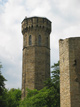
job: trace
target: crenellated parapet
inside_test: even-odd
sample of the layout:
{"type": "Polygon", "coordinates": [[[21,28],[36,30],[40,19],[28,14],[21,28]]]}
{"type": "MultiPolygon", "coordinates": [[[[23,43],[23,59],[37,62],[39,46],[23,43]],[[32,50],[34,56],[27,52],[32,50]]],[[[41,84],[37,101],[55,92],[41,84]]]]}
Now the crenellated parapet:
{"type": "Polygon", "coordinates": [[[39,30],[37,29],[42,30],[43,30],[49,33],[50,35],[51,29],[51,21],[50,21],[46,18],[36,17],[32,17],[28,18],[26,17],[22,22],[22,31],[23,35],[28,31],[35,30],[39,30]]]}

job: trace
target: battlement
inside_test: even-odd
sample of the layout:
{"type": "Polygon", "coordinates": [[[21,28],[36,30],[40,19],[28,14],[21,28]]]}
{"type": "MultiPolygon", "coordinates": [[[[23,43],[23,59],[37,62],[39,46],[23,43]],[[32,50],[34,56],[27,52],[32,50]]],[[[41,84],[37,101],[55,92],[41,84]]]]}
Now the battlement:
{"type": "Polygon", "coordinates": [[[23,34],[28,31],[35,29],[38,30],[36,29],[41,29],[46,30],[46,32],[50,33],[51,31],[51,21],[50,21],[46,18],[36,17],[32,17],[28,18],[26,17],[22,22],[22,32],[23,34]]]}

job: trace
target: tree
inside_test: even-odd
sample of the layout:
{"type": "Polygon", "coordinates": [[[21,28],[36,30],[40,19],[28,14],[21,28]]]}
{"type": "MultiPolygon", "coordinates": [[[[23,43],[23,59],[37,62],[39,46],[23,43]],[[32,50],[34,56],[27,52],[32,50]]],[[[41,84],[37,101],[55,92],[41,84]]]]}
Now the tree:
{"type": "Polygon", "coordinates": [[[0,96],[3,94],[5,86],[5,83],[4,83],[6,80],[1,73],[2,64],[1,66],[0,64],[0,96]]]}
{"type": "MultiPolygon", "coordinates": [[[[60,107],[60,74],[59,61],[57,62],[59,63],[54,63],[54,66],[53,64],[52,69],[53,69],[51,73],[51,78],[50,78],[46,81],[45,82],[45,86],[49,89],[53,91],[53,89],[55,93],[53,93],[54,98],[53,99],[54,104],[53,102],[53,105],[55,105],[51,107],[60,107]]],[[[50,100],[52,98],[50,97],[49,99],[50,101],[48,102],[51,102],[52,100],[50,100]]],[[[48,103],[48,104],[49,104],[50,103],[48,103]]]]}
{"type": "Polygon", "coordinates": [[[55,66],[52,66],[53,69],[51,78],[46,81],[45,83],[45,87],[43,89],[39,90],[39,91],[35,89],[33,90],[31,90],[27,89],[27,94],[26,98],[22,101],[21,102],[19,106],[20,107],[60,107],[60,95],[59,88],[60,90],[59,85],[59,75],[60,77],[59,70],[59,62],[55,64],[53,65],[55,66]]]}
{"type": "Polygon", "coordinates": [[[2,74],[1,71],[2,65],[0,63],[0,107],[4,107],[5,105],[3,95],[4,97],[5,89],[5,83],[4,83],[6,80],[2,74]]]}
{"type": "Polygon", "coordinates": [[[18,107],[21,99],[21,90],[19,89],[15,89],[14,88],[10,89],[7,93],[7,102],[8,106],[6,107],[18,107]]]}

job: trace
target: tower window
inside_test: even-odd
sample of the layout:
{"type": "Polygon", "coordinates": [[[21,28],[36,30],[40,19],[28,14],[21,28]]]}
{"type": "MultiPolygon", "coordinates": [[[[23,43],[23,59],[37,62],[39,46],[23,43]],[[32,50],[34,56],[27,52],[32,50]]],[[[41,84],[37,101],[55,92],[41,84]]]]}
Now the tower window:
{"type": "Polygon", "coordinates": [[[47,46],[49,46],[49,41],[47,36],[47,46]]]}
{"type": "Polygon", "coordinates": [[[41,35],[39,35],[38,38],[38,44],[41,45],[41,35]]]}
{"type": "Polygon", "coordinates": [[[30,34],[29,39],[29,45],[32,45],[32,38],[30,34]]]}

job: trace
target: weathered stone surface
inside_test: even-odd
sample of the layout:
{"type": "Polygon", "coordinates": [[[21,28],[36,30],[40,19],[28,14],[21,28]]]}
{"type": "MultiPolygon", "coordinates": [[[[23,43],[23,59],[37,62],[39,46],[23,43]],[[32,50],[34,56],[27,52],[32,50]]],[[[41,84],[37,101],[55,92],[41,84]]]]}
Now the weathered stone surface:
{"type": "Polygon", "coordinates": [[[59,48],[60,50],[59,49],[60,53],[59,51],[60,55],[60,101],[61,107],[80,107],[80,37],[76,37],[74,38],[68,38],[64,40],[60,40],[59,43],[59,48]]]}
{"type": "Polygon", "coordinates": [[[23,64],[22,81],[22,100],[25,97],[27,92],[26,93],[26,88],[33,89],[37,89],[39,90],[43,88],[44,87],[44,83],[43,83],[46,79],[50,77],[50,37],[51,27],[51,23],[48,19],[44,18],[36,17],[32,17],[30,18],[26,18],[22,21],[22,25],[23,41],[23,64]],[[38,40],[38,36],[41,35],[41,45],[39,45],[38,40]],[[31,35],[32,44],[30,46],[29,43],[29,36],[31,35]]]}

